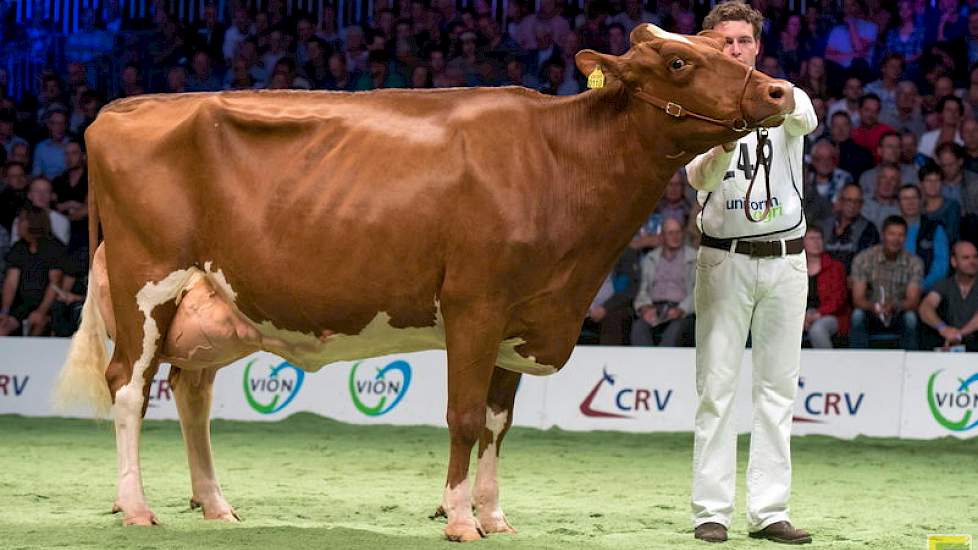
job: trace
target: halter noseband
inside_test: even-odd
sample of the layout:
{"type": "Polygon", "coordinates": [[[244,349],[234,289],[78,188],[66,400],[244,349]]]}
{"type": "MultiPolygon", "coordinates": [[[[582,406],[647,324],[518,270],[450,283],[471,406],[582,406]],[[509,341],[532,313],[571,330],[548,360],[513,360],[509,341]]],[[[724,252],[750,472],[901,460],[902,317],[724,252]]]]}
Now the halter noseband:
{"type": "Polygon", "coordinates": [[[662,110],[667,114],[675,118],[691,117],[721,126],[739,132],[749,131],[750,126],[743,114],[743,104],[748,84],[755,68],[748,67],[738,105],[740,117],[733,119],[719,119],[707,116],[685,108],[681,104],[671,101],[666,101],[640,89],[636,90],[635,95],[644,101],[662,110]]]}

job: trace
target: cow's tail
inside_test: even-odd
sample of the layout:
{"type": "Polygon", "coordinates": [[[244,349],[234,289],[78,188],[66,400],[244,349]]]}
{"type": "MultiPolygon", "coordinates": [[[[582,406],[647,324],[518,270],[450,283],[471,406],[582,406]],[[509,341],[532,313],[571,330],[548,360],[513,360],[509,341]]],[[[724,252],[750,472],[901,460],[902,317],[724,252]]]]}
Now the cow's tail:
{"type": "MultiPolygon", "coordinates": [[[[105,373],[109,360],[106,344],[107,334],[106,325],[99,308],[98,284],[90,267],[88,289],[82,312],[80,326],[72,337],[66,361],[60,374],[55,393],[55,407],[61,410],[67,410],[81,406],[94,409],[96,417],[107,417],[112,404],[105,373]]],[[[95,186],[91,185],[89,191],[89,226],[90,266],[94,265],[94,254],[98,244],[99,219],[94,194],[95,186]]]]}

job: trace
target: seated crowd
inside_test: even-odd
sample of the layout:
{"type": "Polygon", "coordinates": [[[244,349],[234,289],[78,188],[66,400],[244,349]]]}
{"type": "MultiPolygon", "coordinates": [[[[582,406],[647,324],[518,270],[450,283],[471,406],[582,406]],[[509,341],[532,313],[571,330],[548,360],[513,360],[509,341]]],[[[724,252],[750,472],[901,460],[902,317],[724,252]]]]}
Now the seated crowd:
{"type": "MultiPolygon", "coordinates": [[[[141,18],[125,18],[115,2],[79,6],[81,29],[69,35],[32,93],[14,98],[0,85],[0,334],[69,335],[74,330],[85,293],[88,255],[87,178],[83,133],[106,101],[145,93],[287,88],[357,91],[383,88],[518,85],[555,95],[572,95],[586,90],[586,80],[575,67],[573,55],[583,47],[619,55],[629,49],[628,33],[638,23],[651,22],[678,33],[694,33],[708,4],[677,0],[549,0],[508,2],[504,21],[498,21],[488,0],[476,0],[463,10],[453,0],[378,0],[358,24],[346,25],[328,1],[314,18],[287,0],[268,0],[256,8],[240,1],[205,5],[196,19],[168,12],[158,2],[141,18]],[[117,73],[104,76],[106,57],[119,61],[117,73]]],[[[784,2],[758,2],[766,17],[758,69],[794,82],[811,96],[820,124],[806,140],[803,188],[808,229],[805,238],[810,280],[804,344],[816,347],[891,345],[909,349],[978,349],[978,295],[972,292],[978,261],[978,12],[962,1],[845,2],[809,2],[802,14],[784,2]]],[[[666,186],[662,199],[597,293],[582,330],[581,343],[684,346],[695,344],[696,198],[681,171],[666,186]]],[[[13,41],[58,32],[41,24],[2,29],[6,39],[13,41]]],[[[11,77],[0,68],[0,82],[11,77]]]]}

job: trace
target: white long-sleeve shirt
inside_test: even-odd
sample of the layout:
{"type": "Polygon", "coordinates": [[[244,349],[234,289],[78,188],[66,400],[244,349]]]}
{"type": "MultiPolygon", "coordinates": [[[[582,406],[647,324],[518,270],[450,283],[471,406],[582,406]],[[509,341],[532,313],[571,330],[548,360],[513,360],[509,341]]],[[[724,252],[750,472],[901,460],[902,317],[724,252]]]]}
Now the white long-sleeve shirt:
{"type": "MultiPolygon", "coordinates": [[[[813,131],[818,123],[811,100],[803,90],[793,87],[795,108],[780,127],[768,129],[770,165],[772,208],[764,222],[752,223],[746,219],[743,202],[754,169],[766,170],[756,159],[757,130],[738,140],[733,150],[728,153],[718,146],[694,158],[686,167],[689,183],[698,190],[698,201],[703,208],[697,219],[702,233],[714,238],[756,240],[791,239],[803,236],[806,230],[803,207],[803,158],[804,136],[813,131]]],[[[750,199],[750,212],[756,217],[764,211],[766,196],[763,172],[757,175],[750,199]]]]}

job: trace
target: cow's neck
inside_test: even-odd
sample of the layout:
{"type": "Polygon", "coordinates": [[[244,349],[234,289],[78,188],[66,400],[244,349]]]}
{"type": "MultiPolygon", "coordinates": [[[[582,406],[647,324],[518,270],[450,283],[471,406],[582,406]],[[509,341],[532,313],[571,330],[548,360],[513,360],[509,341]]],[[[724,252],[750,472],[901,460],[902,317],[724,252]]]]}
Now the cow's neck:
{"type": "Polygon", "coordinates": [[[630,96],[617,85],[613,84],[606,89],[578,95],[566,101],[572,105],[553,104],[551,116],[542,117],[546,122],[547,137],[556,148],[569,139],[575,144],[562,158],[568,158],[561,172],[569,177],[553,183],[559,188],[561,206],[556,209],[562,213],[555,221],[566,244],[594,258],[605,269],[614,261],[651,213],[669,180],[678,169],[692,158],[692,154],[677,146],[673,134],[677,125],[659,111],[630,96]]]}

